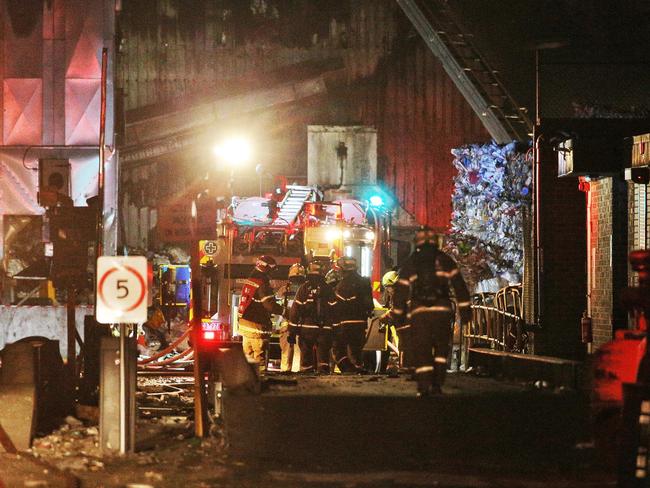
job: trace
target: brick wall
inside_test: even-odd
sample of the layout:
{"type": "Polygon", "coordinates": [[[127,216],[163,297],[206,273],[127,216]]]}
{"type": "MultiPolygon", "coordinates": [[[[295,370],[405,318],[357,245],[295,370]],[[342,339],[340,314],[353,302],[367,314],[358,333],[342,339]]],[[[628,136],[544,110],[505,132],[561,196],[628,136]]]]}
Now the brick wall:
{"type": "MultiPolygon", "coordinates": [[[[646,185],[635,184],[630,182],[628,184],[628,213],[629,217],[628,226],[628,251],[648,248],[650,244],[648,240],[650,237],[650,210],[648,204],[648,189],[646,185]]],[[[629,272],[629,285],[635,285],[638,283],[638,278],[637,273],[629,272]]]]}
{"type": "Polygon", "coordinates": [[[620,293],[622,288],[626,286],[627,276],[627,199],[627,188],[625,183],[618,178],[603,178],[599,180],[590,182],[591,199],[591,240],[589,247],[591,258],[590,281],[591,313],[593,328],[594,347],[597,347],[611,340],[613,336],[613,330],[617,328],[625,328],[627,324],[626,313],[620,305],[620,293]]]}
{"type": "Polygon", "coordinates": [[[611,257],[610,249],[612,236],[612,185],[611,178],[590,182],[591,202],[591,214],[589,224],[591,228],[591,241],[589,245],[591,260],[589,273],[590,278],[591,314],[593,326],[594,345],[598,346],[610,340],[612,328],[611,323],[612,297],[612,270],[610,261],[611,257]]]}

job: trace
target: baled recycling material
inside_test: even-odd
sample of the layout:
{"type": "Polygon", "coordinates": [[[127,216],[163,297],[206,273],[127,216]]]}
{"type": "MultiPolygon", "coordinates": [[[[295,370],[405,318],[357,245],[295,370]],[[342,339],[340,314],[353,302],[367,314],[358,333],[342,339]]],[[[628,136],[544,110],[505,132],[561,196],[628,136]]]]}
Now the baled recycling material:
{"type": "Polygon", "coordinates": [[[484,145],[475,144],[463,146],[452,150],[454,157],[453,163],[458,173],[454,179],[454,191],[452,197],[453,210],[450,231],[445,247],[457,260],[470,287],[475,290],[480,283],[490,281],[501,286],[520,282],[523,271],[523,216],[531,210],[532,174],[529,145],[513,142],[502,146],[493,142],[484,145]]]}

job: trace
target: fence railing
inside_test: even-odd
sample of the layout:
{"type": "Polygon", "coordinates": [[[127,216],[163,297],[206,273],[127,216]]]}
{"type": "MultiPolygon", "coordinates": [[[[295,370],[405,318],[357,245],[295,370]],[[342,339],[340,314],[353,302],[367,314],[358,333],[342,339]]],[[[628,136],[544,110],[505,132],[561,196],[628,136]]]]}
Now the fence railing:
{"type": "Polygon", "coordinates": [[[463,332],[463,347],[466,353],[470,347],[486,347],[496,350],[523,353],[529,353],[528,334],[524,327],[522,290],[521,285],[506,286],[495,293],[479,293],[472,296],[472,319],[470,323],[465,325],[463,332]]]}

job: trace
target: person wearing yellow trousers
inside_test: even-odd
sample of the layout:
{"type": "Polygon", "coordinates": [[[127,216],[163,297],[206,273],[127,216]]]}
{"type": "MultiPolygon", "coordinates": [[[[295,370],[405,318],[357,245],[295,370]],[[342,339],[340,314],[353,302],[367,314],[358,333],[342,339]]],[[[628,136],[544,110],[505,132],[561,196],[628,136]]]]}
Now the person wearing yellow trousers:
{"type": "Polygon", "coordinates": [[[238,329],[243,338],[242,344],[245,355],[249,361],[258,363],[262,372],[266,370],[266,354],[272,329],[271,320],[271,314],[281,315],[283,311],[282,306],[276,302],[274,291],[270,284],[270,276],[277,266],[274,257],[263,255],[258,258],[254,270],[244,284],[242,290],[238,313],[239,317],[238,329]]]}

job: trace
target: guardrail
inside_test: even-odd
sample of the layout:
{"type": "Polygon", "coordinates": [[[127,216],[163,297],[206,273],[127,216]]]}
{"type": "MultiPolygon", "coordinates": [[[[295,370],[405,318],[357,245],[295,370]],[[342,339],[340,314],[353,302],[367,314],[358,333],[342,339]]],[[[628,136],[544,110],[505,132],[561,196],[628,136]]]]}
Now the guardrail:
{"type": "Polygon", "coordinates": [[[479,293],[472,296],[472,321],[465,325],[463,332],[463,347],[466,353],[470,347],[487,347],[492,349],[510,352],[528,353],[528,335],[524,327],[522,289],[521,285],[506,286],[495,293],[479,293]]]}

